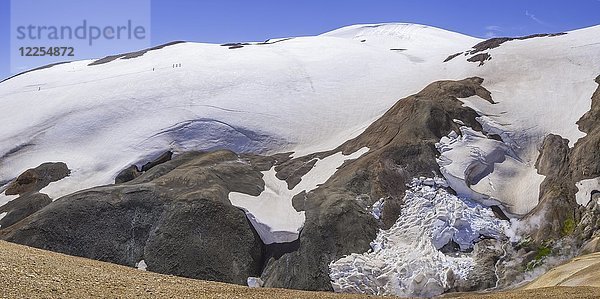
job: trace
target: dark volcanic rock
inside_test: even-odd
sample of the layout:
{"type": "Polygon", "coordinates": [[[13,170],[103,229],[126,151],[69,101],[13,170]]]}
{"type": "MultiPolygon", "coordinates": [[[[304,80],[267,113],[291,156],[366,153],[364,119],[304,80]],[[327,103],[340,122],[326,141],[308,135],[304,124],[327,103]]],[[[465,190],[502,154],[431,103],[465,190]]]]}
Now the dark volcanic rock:
{"type": "Polygon", "coordinates": [[[506,216],[506,215],[502,209],[502,208],[497,205],[493,205],[490,207],[496,218],[503,220],[510,221],[510,218],[506,216]]]}
{"type": "Polygon", "coordinates": [[[26,193],[39,191],[51,183],[62,179],[66,177],[70,174],[70,171],[65,163],[59,162],[55,163],[44,163],[35,168],[29,169],[16,178],[17,179],[10,184],[5,191],[5,195],[21,195],[26,193]]]}
{"type": "Polygon", "coordinates": [[[570,149],[568,145],[569,141],[557,135],[549,134],[543,141],[538,158],[535,165],[538,173],[547,176],[552,175],[563,176],[568,173],[568,162],[570,149]]]}
{"type": "Polygon", "coordinates": [[[244,212],[228,203],[228,193],[232,191],[258,195],[264,187],[261,173],[253,168],[251,164],[230,151],[218,151],[210,153],[186,153],[172,160],[156,166],[141,176],[124,184],[92,188],[63,197],[22,221],[0,232],[2,239],[39,248],[131,266],[144,259],[151,271],[195,278],[245,284],[248,276],[260,276],[262,257],[262,242],[247,220],[244,212]]]}
{"type": "Polygon", "coordinates": [[[136,58],[142,56],[149,51],[157,50],[169,46],[181,43],[184,43],[184,41],[175,41],[160,45],[146,49],[138,51],[125,53],[121,54],[107,56],[103,58],[94,61],[87,66],[99,65],[103,64],[119,59],[129,59],[136,58]]]}
{"type": "Polygon", "coordinates": [[[115,184],[118,184],[127,182],[132,180],[140,176],[142,173],[138,168],[136,165],[131,165],[131,166],[123,170],[116,176],[115,180],[115,184]]]}
{"type": "Polygon", "coordinates": [[[546,177],[540,186],[540,198],[539,203],[524,219],[526,223],[531,223],[529,229],[534,240],[541,242],[547,239],[560,237],[561,228],[567,219],[574,219],[576,206],[575,197],[576,189],[569,172],[569,156],[570,150],[568,146],[568,140],[554,134],[550,134],[544,140],[536,164],[539,174],[545,175],[546,177]]]}
{"type": "MultiPolygon", "coordinates": [[[[546,37],[550,37],[561,36],[567,33],[555,33],[553,34],[537,34],[520,37],[504,37],[492,38],[481,42],[473,46],[472,49],[465,52],[465,56],[473,55],[466,61],[473,62],[479,62],[479,66],[485,65],[485,62],[492,59],[491,55],[488,53],[480,53],[482,52],[499,47],[504,43],[515,40],[524,40],[532,38],[546,37]]],[[[463,53],[463,52],[451,55],[443,62],[449,61],[463,53]]]]}
{"type": "Polygon", "coordinates": [[[475,264],[468,274],[467,279],[459,280],[452,291],[465,292],[475,291],[495,287],[497,279],[495,272],[496,265],[498,258],[503,255],[503,250],[502,245],[499,241],[492,239],[487,239],[479,242],[474,245],[472,256],[474,257],[475,264]]]}
{"type": "Polygon", "coordinates": [[[460,252],[460,245],[453,240],[451,239],[450,241],[439,249],[439,251],[445,254],[451,254],[455,253],[460,252]]]}
{"type": "Polygon", "coordinates": [[[307,192],[303,191],[302,192],[296,195],[292,198],[292,205],[296,211],[305,211],[306,197],[306,193],[307,192]]]}
{"type": "Polygon", "coordinates": [[[41,209],[51,203],[52,201],[48,195],[35,192],[25,194],[15,199],[0,207],[0,214],[7,213],[0,221],[0,228],[6,228],[18,222],[41,209]]]}
{"type": "Polygon", "coordinates": [[[447,57],[443,62],[447,62],[463,54],[465,52],[460,52],[455,54],[454,54],[447,57]]]}
{"type": "Polygon", "coordinates": [[[480,66],[484,65],[486,61],[491,60],[491,56],[487,53],[479,53],[467,59],[467,61],[472,62],[479,62],[479,66],[480,66]]]}
{"type": "Polygon", "coordinates": [[[63,61],[65,62],[61,62],[53,63],[39,67],[19,73],[18,73],[0,81],[0,83],[2,83],[6,81],[21,75],[32,72],[40,70],[46,69],[59,65],[69,63],[72,61],[63,61]]]}
{"type": "MultiPolygon", "coordinates": [[[[348,155],[366,146],[371,150],[358,159],[345,162],[327,182],[311,192],[295,197],[295,206],[305,209],[306,222],[299,238],[300,246],[298,250],[270,260],[261,277],[267,287],[277,287],[314,290],[331,290],[328,263],[351,253],[367,252],[379,228],[389,228],[398,218],[407,184],[413,177],[439,175],[439,167],[435,159],[439,154],[435,147],[440,138],[453,130],[459,132],[459,128],[453,120],[458,119],[477,130],[483,130],[475,118],[479,116],[474,110],[463,106],[459,98],[478,95],[493,104],[490,93],[481,86],[483,80],[479,78],[470,78],[459,81],[442,81],[433,83],[417,94],[400,100],[379,119],[372,124],[360,135],[332,151],[318,154],[319,159],[340,151],[348,155]],[[382,227],[365,207],[374,203],[380,198],[385,198],[382,227]]],[[[286,174],[295,172],[315,158],[315,154],[290,160],[281,165],[281,169],[288,167],[286,174]]]]}
{"type": "Polygon", "coordinates": [[[258,235],[252,230],[251,226],[243,212],[227,203],[208,200],[196,200],[192,202],[171,204],[162,216],[155,228],[150,233],[144,250],[143,257],[148,266],[148,270],[156,272],[214,281],[222,281],[245,285],[248,276],[259,276],[262,265],[262,244],[258,235]]]}
{"type": "Polygon", "coordinates": [[[125,188],[121,187],[100,187],[61,198],[37,213],[1,233],[3,239],[13,242],[48,250],[131,266],[142,259],[144,244],[148,238],[149,232],[162,213],[164,209],[158,200],[159,196],[154,188],[150,187],[125,188]]]}
{"type": "MultiPolygon", "coordinates": [[[[592,104],[591,108],[577,123],[581,131],[588,134],[576,142],[571,154],[570,165],[575,181],[586,179],[596,178],[600,176],[600,86],[599,86],[592,96],[592,104]]],[[[600,85],[600,77],[599,75],[594,81],[600,85]]]]}
{"type": "Polygon", "coordinates": [[[567,33],[553,33],[551,34],[536,34],[520,37],[504,37],[492,38],[481,42],[473,46],[473,50],[470,51],[470,54],[474,54],[498,47],[502,44],[509,41],[518,40],[524,40],[533,38],[546,37],[552,37],[564,35],[567,33]]]}
{"type": "Polygon", "coordinates": [[[233,47],[240,46],[242,47],[246,45],[251,45],[248,43],[242,43],[239,42],[235,43],[229,43],[221,44],[221,46],[225,47],[229,47],[229,48],[233,47]]]}
{"type": "Polygon", "coordinates": [[[243,154],[239,155],[244,159],[249,161],[256,170],[263,171],[267,171],[276,165],[279,165],[291,159],[291,152],[286,153],[282,153],[269,156],[265,156],[250,154],[243,154]]]}
{"type": "Polygon", "coordinates": [[[314,166],[319,158],[324,158],[327,154],[318,153],[286,161],[275,168],[276,173],[276,177],[281,180],[285,180],[288,186],[288,189],[292,190],[297,184],[301,182],[301,178],[311,170],[314,166]]]}
{"type": "Polygon", "coordinates": [[[141,169],[142,172],[145,172],[158,165],[166,162],[171,160],[173,154],[171,151],[167,151],[152,161],[149,162],[143,165],[141,169]]]}

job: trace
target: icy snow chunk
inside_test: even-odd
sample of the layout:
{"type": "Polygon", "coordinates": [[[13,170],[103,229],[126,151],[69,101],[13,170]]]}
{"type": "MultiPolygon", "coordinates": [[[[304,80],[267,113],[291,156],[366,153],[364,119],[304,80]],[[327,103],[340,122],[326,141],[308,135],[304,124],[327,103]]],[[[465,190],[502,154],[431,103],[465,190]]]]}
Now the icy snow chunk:
{"type": "Polygon", "coordinates": [[[289,190],[286,182],[278,179],[274,168],[262,173],[265,184],[265,190],[258,196],[253,196],[241,193],[231,192],[228,197],[232,204],[243,209],[252,224],[265,244],[293,242],[297,239],[305,221],[304,211],[299,212],[295,210],[292,204],[292,197],[303,191],[310,192],[328,180],[346,160],[356,159],[370,150],[365,147],[348,156],[344,155],[340,152],[317,161],[314,166],[293,189],[289,190]]]}
{"type": "Polygon", "coordinates": [[[147,265],[144,260],[141,260],[137,263],[136,263],[135,267],[139,270],[146,271],[147,267],[147,265]]]}
{"type": "Polygon", "coordinates": [[[465,124],[462,120],[458,119],[453,119],[453,123],[454,121],[457,125],[458,124],[462,126],[465,126],[465,124]]]}
{"type": "Polygon", "coordinates": [[[247,279],[247,283],[248,287],[253,288],[258,288],[262,287],[264,283],[260,278],[256,277],[248,277],[247,279]]]}
{"type": "Polygon", "coordinates": [[[372,205],[371,209],[371,213],[376,220],[382,219],[381,218],[382,214],[384,205],[384,201],[385,202],[383,198],[381,198],[372,205]]]}
{"type": "Polygon", "coordinates": [[[583,180],[576,183],[576,187],[578,188],[578,192],[576,194],[576,199],[577,203],[584,206],[588,204],[592,197],[592,191],[596,190],[600,191],[600,177],[592,179],[583,180]]]}
{"type": "Polygon", "coordinates": [[[329,264],[333,289],[338,292],[352,292],[382,295],[417,296],[436,296],[453,287],[455,282],[466,279],[474,262],[470,255],[452,256],[443,254],[439,249],[451,240],[459,244],[462,250],[472,248],[474,242],[482,236],[497,238],[504,238],[504,231],[510,227],[509,223],[496,218],[490,209],[474,202],[460,199],[438,186],[429,186],[424,183],[431,183],[430,179],[417,178],[412,181],[404,199],[405,205],[395,224],[388,230],[382,230],[371,244],[372,251],[361,254],[352,254],[329,264]]]}
{"type": "Polygon", "coordinates": [[[434,178],[426,178],[420,181],[424,185],[435,187],[448,187],[447,181],[442,178],[436,177],[434,178]]]}

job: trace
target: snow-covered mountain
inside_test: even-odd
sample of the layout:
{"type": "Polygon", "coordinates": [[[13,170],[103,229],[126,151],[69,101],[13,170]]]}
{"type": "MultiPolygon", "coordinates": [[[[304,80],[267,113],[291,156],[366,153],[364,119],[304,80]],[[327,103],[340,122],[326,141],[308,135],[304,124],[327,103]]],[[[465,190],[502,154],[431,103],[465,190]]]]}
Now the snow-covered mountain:
{"type": "MultiPolygon", "coordinates": [[[[600,26],[558,34],[483,40],[423,25],[399,23],[348,26],[317,36],[220,45],[184,42],[95,60],[68,62],[24,73],[0,82],[0,102],[5,116],[0,138],[0,223],[4,214],[12,226],[3,225],[0,237],[25,244],[131,265],[144,259],[151,271],[236,282],[243,276],[260,276],[268,286],[331,290],[330,278],[336,290],[413,295],[433,295],[453,289],[474,289],[463,282],[481,271],[491,275],[491,287],[503,280],[494,272],[485,272],[476,243],[488,237],[510,244],[526,237],[523,228],[550,222],[559,235],[569,211],[576,223],[600,186],[600,169],[582,157],[598,157],[593,98],[599,83],[594,81],[600,74],[600,26]],[[93,213],[85,198],[101,201],[129,200],[134,189],[161,199],[157,205],[176,214],[180,212],[162,201],[168,197],[184,204],[206,198],[242,209],[260,238],[258,243],[248,230],[243,234],[256,267],[230,279],[214,274],[173,270],[160,254],[148,251],[155,245],[136,239],[129,255],[99,254],[103,249],[76,248],[36,231],[43,225],[64,226],[52,216],[74,217],[74,211],[93,213]],[[555,169],[542,165],[568,163],[560,168],[568,183],[565,204],[570,209],[554,219],[544,219],[556,209],[548,190],[554,190],[555,169]],[[563,159],[544,158],[543,148],[566,150],[563,159]],[[549,146],[549,133],[566,139],[566,146],[549,146]],[[257,259],[256,243],[266,247],[269,253],[257,259]],[[36,203],[26,210],[17,203],[25,198],[36,203]],[[423,249],[423,256],[407,257],[407,251],[423,249]],[[447,250],[471,256],[449,257],[447,250]],[[451,274],[438,275],[440,269],[453,269],[451,274]],[[302,264],[291,271],[288,261],[302,264]],[[221,149],[231,150],[239,156],[221,153],[221,149]]],[[[166,222],[154,214],[134,210],[149,219],[148,241],[166,222]]],[[[237,209],[218,207],[238,223],[237,209]]],[[[65,239],[90,232],[63,230],[65,239]]],[[[182,217],[173,217],[168,227],[177,226],[182,217]]],[[[496,259],[507,259],[505,244],[496,259]]],[[[121,217],[132,217],[128,203],[121,217]]]]}
{"type": "MultiPolygon", "coordinates": [[[[78,61],[24,74],[3,82],[0,89],[7,128],[2,132],[0,148],[3,157],[0,181],[10,181],[24,170],[48,161],[64,161],[72,170],[71,178],[44,190],[54,198],[85,188],[110,183],[121,169],[159,154],[169,149],[179,152],[195,149],[229,148],[239,152],[267,153],[293,151],[299,155],[330,149],[357,134],[392,105],[400,97],[414,93],[430,82],[449,76],[443,68],[436,68],[447,55],[469,47],[480,40],[433,28],[415,25],[381,25],[388,30],[369,32],[364,26],[314,37],[303,37],[263,44],[256,43],[235,49],[226,46],[192,43],[181,43],[154,50],[132,59],[119,59],[102,64],[89,66],[94,61],[78,61]],[[373,38],[364,42],[348,36],[353,33],[361,39],[373,38]],[[401,48],[407,51],[392,51],[391,48],[401,48]],[[425,42],[432,37],[433,44],[425,42]]],[[[462,79],[460,73],[449,78],[462,79]]]]}

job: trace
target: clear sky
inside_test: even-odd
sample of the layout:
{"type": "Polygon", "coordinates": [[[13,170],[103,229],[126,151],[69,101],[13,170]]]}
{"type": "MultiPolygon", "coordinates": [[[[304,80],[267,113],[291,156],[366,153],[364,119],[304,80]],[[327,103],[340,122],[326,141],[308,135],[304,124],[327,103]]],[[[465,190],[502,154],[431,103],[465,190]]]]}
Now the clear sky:
{"type": "MultiPolygon", "coordinates": [[[[255,41],[278,37],[314,35],[347,25],[362,23],[403,22],[426,24],[478,37],[509,36],[527,35],[534,33],[561,32],[600,24],[600,0],[538,0],[534,1],[520,0],[477,1],[457,0],[308,0],[299,1],[273,0],[152,0],[151,25],[151,42],[155,45],[177,40],[219,43],[241,41],[255,41]]],[[[9,76],[10,0],[0,0],[0,79],[9,76]]]]}

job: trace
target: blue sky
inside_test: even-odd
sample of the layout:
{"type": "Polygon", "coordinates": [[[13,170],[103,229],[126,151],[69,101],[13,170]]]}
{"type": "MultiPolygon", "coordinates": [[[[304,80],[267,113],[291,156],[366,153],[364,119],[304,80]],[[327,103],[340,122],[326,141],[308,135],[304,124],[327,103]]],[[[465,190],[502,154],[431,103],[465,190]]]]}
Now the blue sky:
{"type": "MultiPolygon", "coordinates": [[[[308,0],[303,1],[267,0],[152,0],[151,25],[151,43],[155,45],[175,40],[221,43],[226,42],[263,40],[276,37],[314,35],[347,25],[362,23],[397,22],[409,22],[430,25],[478,37],[513,36],[550,32],[560,32],[600,24],[600,0],[559,1],[555,0],[546,1],[506,0],[501,1],[431,0],[346,0],[342,1],[308,0]]],[[[10,45],[10,0],[0,0],[0,79],[10,75],[9,55],[10,45]]]]}

